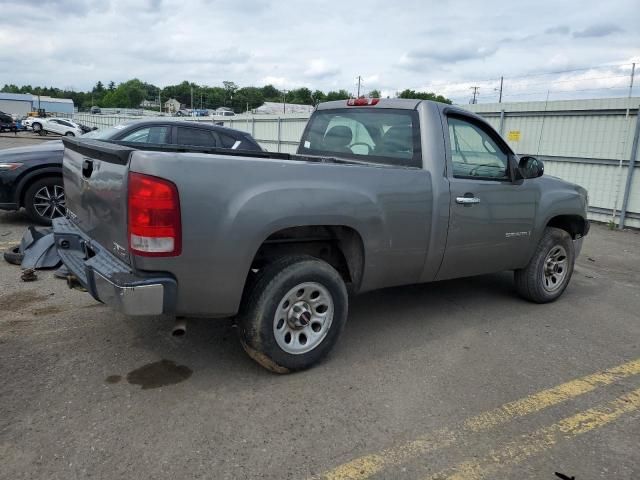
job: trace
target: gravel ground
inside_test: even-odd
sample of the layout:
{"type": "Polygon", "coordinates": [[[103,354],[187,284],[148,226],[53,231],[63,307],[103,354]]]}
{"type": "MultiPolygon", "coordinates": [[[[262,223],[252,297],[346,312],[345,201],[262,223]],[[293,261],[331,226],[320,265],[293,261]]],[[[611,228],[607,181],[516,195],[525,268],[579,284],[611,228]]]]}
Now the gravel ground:
{"type": "MultiPolygon", "coordinates": [[[[19,268],[0,261],[0,479],[138,478],[279,479],[325,475],[329,478],[447,478],[556,479],[554,471],[581,479],[640,479],[640,316],[640,235],[633,231],[618,232],[594,224],[579,258],[571,284],[561,300],[549,305],[532,305],[515,296],[510,273],[384,290],[355,297],[344,336],[331,356],[316,369],[283,377],[265,371],[247,358],[237,340],[233,320],[189,319],[187,336],[179,340],[169,336],[170,318],[128,318],[112,312],[85,293],[69,289],[49,271],[40,271],[36,282],[22,283],[19,268]],[[617,370],[583,378],[619,366],[617,370]]],[[[0,245],[5,248],[18,240],[29,221],[21,212],[0,212],[0,245]]]]}

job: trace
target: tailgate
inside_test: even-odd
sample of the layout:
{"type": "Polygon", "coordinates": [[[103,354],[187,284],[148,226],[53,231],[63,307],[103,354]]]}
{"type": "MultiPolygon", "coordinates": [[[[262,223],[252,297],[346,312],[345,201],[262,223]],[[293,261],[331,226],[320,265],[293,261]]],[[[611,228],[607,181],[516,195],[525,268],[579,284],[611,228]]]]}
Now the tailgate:
{"type": "Polygon", "coordinates": [[[65,146],[63,165],[63,175],[68,216],[86,235],[122,260],[130,263],[128,243],[127,222],[127,185],[129,156],[134,149],[97,140],[64,138],[63,142],[65,146]]]}

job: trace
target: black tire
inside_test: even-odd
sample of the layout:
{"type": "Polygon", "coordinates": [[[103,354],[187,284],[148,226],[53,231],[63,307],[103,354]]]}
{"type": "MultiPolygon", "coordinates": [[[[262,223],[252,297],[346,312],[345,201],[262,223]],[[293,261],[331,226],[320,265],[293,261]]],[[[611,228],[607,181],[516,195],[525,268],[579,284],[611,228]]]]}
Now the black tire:
{"type": "Polygon", "coordinates": [[[514,272],[514,279],[517,292],[524,298],[535,303],[548,303],[557,300],[563,293],[570,281],[574,269],[575,253],[572,237],[564,230],[552,227],[547,227],[528,265],[524,268],[514,272]],[[562,263],[562,270],[554,273],[553,269],[561,267],[547,263],[550,255],[557,251],[561,252],[559,258],[566,258],[566,262],[562,263]],[[563,274],[557,282],[550,281],[556,273],[563,274]],[[549,271],[549,276],[544,274],[549,271]]]}
{"type": "Polygon", "coordinates": [[[348,311],[348,298],[346,286],[340,274],[331,266],[325,262],[310,256],[288,256],[277,259],[260,270],[250,281],[245,292],[240,312],[237,317],[241,342],[248,355],[266,369],[278,373],[287,373],[306,369],[316,364],[324,358],[334,346],[345,325],[348,311]],[[309,282],[319,284],[330,293],[333,310],[333,317],[324,336],[312,350],[302,353],[289,353],[279,346],[274,331],[275,316],[277,311],[288,292],[300,285],[309,282]]]}
{"type": "Polygon", "coordinates": [[[20,247],[21,246],[17,245],[6,250],[3,255],[5,260],[9,263],[15,265],[21,265],[22,261],[25,255],[19,251],[20,247]]]}
{"type": "Polygon", "coordinates": [[[72,132],[67,132],[66,131],[65,136],[71,137],[75,137],[75,134],[72,132]]]}
{"type": "Polygon", "coordinates": [[[58,201],[58,207],[52,217],[51,214],[51,209],[44,211],[44,215],[39,214],[38,208],[42,213],[42,208],[35,205],[37,203],[44,203],[44,200],[36,198],[36,194],[44,188],[48,188],[50,192],[55,191],[59,192],[62,191],[62,197],[64,201],[64,189],[62,177],[47,177],[36,180],[29,186],[25,193],[24,202],[24,206],[30,218],[35,222],[42,225],[51,225],[52,219],[64,215],[64,203],[58,201]]]}
{"type": "Polygon", "coordinates": [[[40,132],[42,130],[42,126],[40,123],[36,122],[35,121],[32,125],[32,130],[36,133],[40,132]]]}

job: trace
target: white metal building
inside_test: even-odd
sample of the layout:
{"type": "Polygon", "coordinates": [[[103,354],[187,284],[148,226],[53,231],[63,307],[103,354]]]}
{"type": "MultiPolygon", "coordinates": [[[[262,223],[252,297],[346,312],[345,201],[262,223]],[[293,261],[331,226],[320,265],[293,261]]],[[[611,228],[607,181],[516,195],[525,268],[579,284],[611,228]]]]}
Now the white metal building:
{"type": "Polygon", "coordinates": [[[74,104],[72,99],[55,98],[46,96],[40,96],[29,94],[17,94],[0,92],[0,111],[16,115],[20,117],[27,115],[29,112],[38,110],[40,108],[44,109],[48,113],[73,115],[74,111],[74,104]]]}
{"type": "Polygon", "coordinates": [[[25,116],[32,110],[31,95],[20,94],[4,93],[0,92],[0,111],[11,114],[16,115],[20,117],[25,116]]]}

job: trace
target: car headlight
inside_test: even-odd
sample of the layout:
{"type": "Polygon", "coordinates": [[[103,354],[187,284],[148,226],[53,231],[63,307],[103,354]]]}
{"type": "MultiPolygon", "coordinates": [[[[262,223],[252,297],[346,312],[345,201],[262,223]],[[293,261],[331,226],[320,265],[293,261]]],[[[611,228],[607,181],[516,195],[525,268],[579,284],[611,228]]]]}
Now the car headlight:
{"type": "Polygon", "coordinates": [[[10,162],[12,163],[0,163],[0,171],[10,171],[15,170],[19,168],[24,164],[22,163],[16,163],[10,162]]]}

